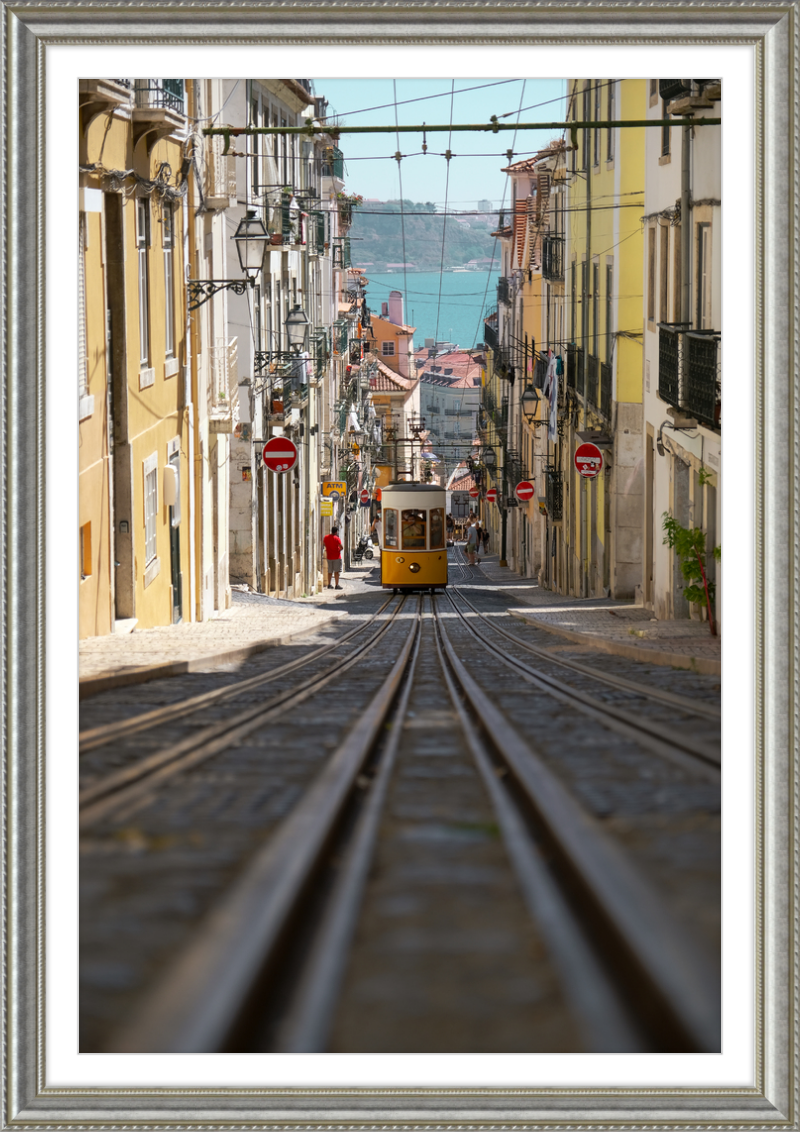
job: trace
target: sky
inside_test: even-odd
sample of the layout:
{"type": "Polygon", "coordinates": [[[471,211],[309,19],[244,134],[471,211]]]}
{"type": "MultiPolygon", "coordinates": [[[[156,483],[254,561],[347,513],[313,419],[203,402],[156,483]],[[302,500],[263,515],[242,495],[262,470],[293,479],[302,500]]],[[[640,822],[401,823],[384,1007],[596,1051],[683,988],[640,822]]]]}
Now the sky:
{"type": "MultiPolygon", "coordinates": [[[[554,79],[386,79],[313,79],[315,95],[325,97],[343,126],[435,124],[439,125],[483,123],[495,114],[501,122],[564,121],[566,80],[554,79]]],[[[537,151],[560,133],[553,129],[501,133],[467,132],[453,134],[448,144],[448,133],[427,134],[428,154],[422,154],[422,133],[399,134],[399,148],[404,157],[400,164],[403,198],[467,209],[476,208],[479,200],[490,200],[496,209],[504,202],[507,178],[500,170],[508,164],[506,151],[513,147],[515,160],[537,151]],[[448,176],[448,164],[443,155],[449,147],[452,154],[448,176]]],[[[384,134],[342,135],[338,144],[345,156],[345,191],[380,200],[400,198],[397,160],[397,136],[394,131],[384,134]]]]}

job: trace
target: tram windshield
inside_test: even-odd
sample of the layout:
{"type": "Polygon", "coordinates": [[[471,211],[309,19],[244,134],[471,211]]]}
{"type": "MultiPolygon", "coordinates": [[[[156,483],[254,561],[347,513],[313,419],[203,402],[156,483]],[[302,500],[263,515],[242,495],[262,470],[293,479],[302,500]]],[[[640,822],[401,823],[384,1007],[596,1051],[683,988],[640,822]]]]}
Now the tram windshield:
{"type": "Polygon", "coordinates": [[[382,513],[384,530],[383,532],[384,538],[383,544],[385,548],[398,548],[397,509],[384,508],[382,513]]]}
{"type": "Polygon", "coordinates": [[[432,508],[430,511],[430,550],[443,548],[445,544],[444,533],[444,508],[432,508]]]}
{"type": "Polygon", "coordinates": [[[424,550],[426,546],[426,514],[425,510],[409,509],[402,511],[402,549],[407,550],[424,550]]]}

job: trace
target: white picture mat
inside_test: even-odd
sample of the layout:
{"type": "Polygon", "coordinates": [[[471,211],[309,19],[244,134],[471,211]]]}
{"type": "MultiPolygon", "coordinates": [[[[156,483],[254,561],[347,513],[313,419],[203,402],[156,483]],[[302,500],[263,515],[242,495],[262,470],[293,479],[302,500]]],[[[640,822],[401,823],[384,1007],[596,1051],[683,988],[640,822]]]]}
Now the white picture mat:
{"type": "Polygon", "coordinates": [[[544,1087],[745,1088],[754,1086],[754,709],[754,223],[754,49],[746,46],[458,47],[294,46],[268,47],[96,47],[46,47],[47,99],[47,206],[46,655],[47,719],[60,721],[47,729],[46,1084],[50,1087],[122,1086],[271,1088],[364,1087],[540,1088],[544,1087]],[[77,80],[81,77],[170,74],[180,77],[259,76],[278,67],[281,75],[296,74],[321,80],[327,75],[481,78],[516,77],[637,77],[679,73],[714,75],[736,93],[736,112],[723,127],[724,216],[736,217],[723,248],[723,342],[732,334],[725,356],[725,398],[728,412],[722,456],[736,454],[729,471],[744,470],[722,493],[725,565],[723,724],[723,1053],[698,1055],[518,1055],[105,1055],[77,1053],[77,749],[78,717],[77,682],[78,594],[73,571],[63,565],[77,559],[78,506],[77,428],[68,443],[63,423],[75,419],[76,368],[66,360],[77,357],[75,248],[77,244],[77,80]]]}

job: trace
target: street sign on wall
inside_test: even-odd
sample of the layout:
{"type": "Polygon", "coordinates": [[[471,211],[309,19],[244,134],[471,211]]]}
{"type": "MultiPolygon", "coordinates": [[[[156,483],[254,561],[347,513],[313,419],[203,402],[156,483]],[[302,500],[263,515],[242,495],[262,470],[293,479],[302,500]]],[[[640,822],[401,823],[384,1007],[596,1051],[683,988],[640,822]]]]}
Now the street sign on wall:
{"type": "Polygon", "coordinates": [[[580,475],[586,478],[595,478],[601,470],[603,465],[603,458],[601,450],[593,443],[586,442],[579,445],[575,452],[574,461],[575,466],[580,475]]]}
{"type": "Polygon", "coordinates": [[[497,499],[497,489],[493,488],[487,489],[486,498],[487,502],[496,503],[497,499]]]}
{"type": "Polygon", "coordinates": [[[298,450],[295,444],[285,436],[278,436],[270,439],[263,448],[263,462],[268,469],[276,473],[284,473],[290,470],[295,466],[298,456],[298,450]]]}
{"type": "Polygon", "coordinates": [[[526,479],[516,484],[515,493],[516,498],[524,502],[530,500],[534,494],[534,484],[526,479]]]}
{"type": "Polygon", "coordinates": [[[478,499],[480,494],[479,490],[476,486],[470,490],[469,494],[471,499],[478,499]]]}
{"type": "Polygon", "coordinates": [[[329,499],[323,499],[320,503],[320,515],[323,517],[329,517],[333,515],[333,501],[329,499]]]}
{"type": "Polygon", "coordinates": [[[361,506],[367,506],[370,501],[370,497],[369,492],[365,489],[363,489],[360,494],[360,502],[361,506]]]}

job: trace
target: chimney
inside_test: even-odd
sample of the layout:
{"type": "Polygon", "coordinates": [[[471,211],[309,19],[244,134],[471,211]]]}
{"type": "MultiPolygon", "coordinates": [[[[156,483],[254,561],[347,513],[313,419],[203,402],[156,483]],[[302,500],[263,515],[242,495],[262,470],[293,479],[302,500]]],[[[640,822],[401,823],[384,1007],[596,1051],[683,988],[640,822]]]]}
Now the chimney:
{"type": "Polygon", "coordinates": [[[388,303],[388,307],[389,313],[388,317],[391,322],[396,325],[404,325],[403,312],[403,297],[402,292],[396,290],[390,292],[388,303]]]}

